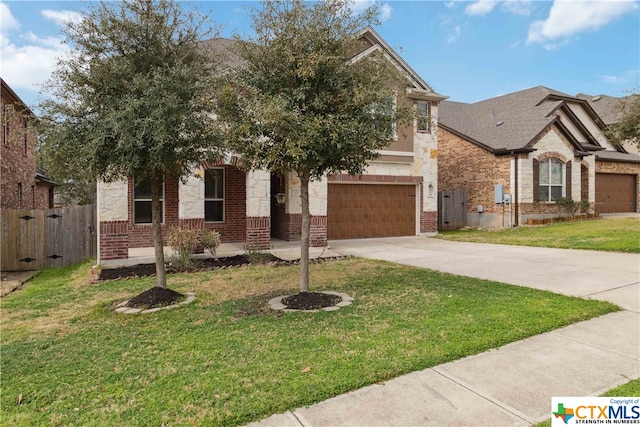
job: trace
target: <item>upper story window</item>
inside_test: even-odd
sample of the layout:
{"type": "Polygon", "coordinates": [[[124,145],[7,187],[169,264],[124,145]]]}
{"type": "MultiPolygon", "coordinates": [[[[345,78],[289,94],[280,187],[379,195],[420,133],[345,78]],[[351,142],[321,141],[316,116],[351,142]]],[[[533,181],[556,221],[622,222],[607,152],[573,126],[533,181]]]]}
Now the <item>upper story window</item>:
{"type": "MultiPolygon", "coordinates": [[[[150,181],[146,180],[141,180],[137,182],[134,181],[134,223],[139,224],[148,224],[152,223],[152,210],[151,187],[150,181]]],[[[161,211],[161,222],[163,222],[164,212],[163,207],[164,184],[163,186],[160,199],[161,211]]]]}
{"type": "Polygon", "coordinates": [[[428,101],[417,101],[417,128],[418,132],[430,133],[431,129],[430,110],[430,105],[428,101]]]}
{"type": "Polygon", "coordinates": [[[23,139],[23,154],[27,155],[28,151],[28,122],[26,118],[24,118],[23,121],[23,134],[24,132],[23,139]]]}
{"type": "Polygon", "coordinates": [[[379,101],[373,105],[371,109],[375,125],[386,133],[389,132],[393,137],[393,139],[397,139],[397,134],[396,123],[393,119],[397,106],[397,96],[394,92],[392,95],[382,95],[379,101]]]}
{"type": "Polygon", "coordinates": [[[225,188],[224,172],[224,168],[205,169],[205,222],[224,222],[224,186],[225,188]]]}
{"type": "Polygon", "coordinates": [[[10,113],[12,109],[10,104],[4,104],[2,110],[2,133],[3,143],[7,145],[10,133],[9,121],[10,119],[10,113]]]}
{"type": "Polygon", "coordinates": [[[539,162],[539,200],[545,202],[552,202],[563,196],[564,190],[564,165],[559,159],[549,158],[539,162]]]}

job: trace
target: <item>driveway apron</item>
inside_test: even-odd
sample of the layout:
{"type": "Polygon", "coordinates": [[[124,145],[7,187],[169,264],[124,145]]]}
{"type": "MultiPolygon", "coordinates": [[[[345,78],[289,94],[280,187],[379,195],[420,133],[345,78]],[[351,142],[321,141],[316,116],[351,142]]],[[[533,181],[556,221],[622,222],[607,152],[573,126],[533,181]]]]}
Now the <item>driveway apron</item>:
{"type": "Polygon", "coordinates": [[[640,255],[632,254],[579,250],[545,248],[447,241],[439,239],[420,237],[392,238],[331,241],[331,247],[334,252],[387,261],[461,275],[485,279],[550,291],[566,295],[610,301],[629,311],[640,313],[640,255]]]}

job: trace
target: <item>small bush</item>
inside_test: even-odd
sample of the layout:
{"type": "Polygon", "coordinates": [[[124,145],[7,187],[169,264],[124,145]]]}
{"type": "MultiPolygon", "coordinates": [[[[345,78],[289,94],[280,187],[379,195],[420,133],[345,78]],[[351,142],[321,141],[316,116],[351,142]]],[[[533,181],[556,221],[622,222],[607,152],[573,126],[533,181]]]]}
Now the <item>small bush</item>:
{"type": "Polygon", "coordinates": [[[203,247],[215,258],[217,250],[220,244],[220,234],[219,232],[206,229],[202,229],[200,240],[203,247]]]}
{"type": "Polygon", "coordinates": [[[168,228],[167,242],[174,252],[171,261],[172,266],[179,270],[184,270],[193,266],[193,261],[191,257],[199,243],[200,243],[198,230],[194,229],[185,229],[173,226],[168,228]]]}
{"type": "Polygon", "coordinates": [[[262,264],[267,263],[270,259],[271,255],[256,249],[252,249],[245,246],[245,255],[251,264],[262,264]]]}
{"type": "Polygon", "coordinates": [[[588,213],[590,209],[591,206],[589,201],[584,199],[579,202],[580,213],[588,213]]]}
{"type": "Polygon", "coordinates": [[[561,197],[556,200],[556,205],[560,212],[565,212],[573,217],[580,207],[579,203],[570,198],[561,197]]]}

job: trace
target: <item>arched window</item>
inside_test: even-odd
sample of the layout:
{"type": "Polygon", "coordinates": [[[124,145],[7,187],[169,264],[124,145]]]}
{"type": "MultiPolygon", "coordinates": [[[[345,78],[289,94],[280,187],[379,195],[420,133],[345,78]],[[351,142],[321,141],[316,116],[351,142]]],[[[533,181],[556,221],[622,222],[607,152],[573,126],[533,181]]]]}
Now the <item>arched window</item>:
{"type": "Polygon", "coordinates": [[[556,200],[564,195],[565,171],[564,165],[560,160],[553,158],[548,158],[539,162],[539,187],[538,200],[545,202],[551,202],[556,200]]]}

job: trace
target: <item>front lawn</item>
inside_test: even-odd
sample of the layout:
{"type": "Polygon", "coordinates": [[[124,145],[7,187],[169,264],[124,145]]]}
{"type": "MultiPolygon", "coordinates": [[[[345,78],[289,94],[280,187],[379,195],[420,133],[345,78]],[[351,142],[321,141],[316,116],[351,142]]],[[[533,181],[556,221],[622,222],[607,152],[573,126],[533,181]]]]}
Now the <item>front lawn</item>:
{"type": "Polygon", "coordinates": [[[483,230],[459,230],[442,232],[438,237],[446,240],[530,246],[560,248],[640,253],[640,220],[632,218],[608,218],[602,219],[569,223],[560,223],[542,226],[522,226],[517,228],[498,230],[481,229],[483,230]]]}
{"type": "Polygon", "coordinates": [[[336,290],[354,296],[354,304],[334,312],[272,313],[265,303],[270,296],[296,292],[298,267],[253,267],[168,276],[169,287],[180,292],[195,291],[198,299],[193,304],[147,315],[113,314],[109,304],[132,296],[154,285],[153,277],[89,284],[88,265],[42,272],[21,291],[2,299],[1,388],[2,425],[20,426],[81,425],[85,426],[146,425],[238,425],[313,403],[347,391],[497,347],[513,341],[617,310],[611,303],[562,296],[548,292],[363,259],[350,259],[311,265],[311,281],[313,290],[336,290]]]}

